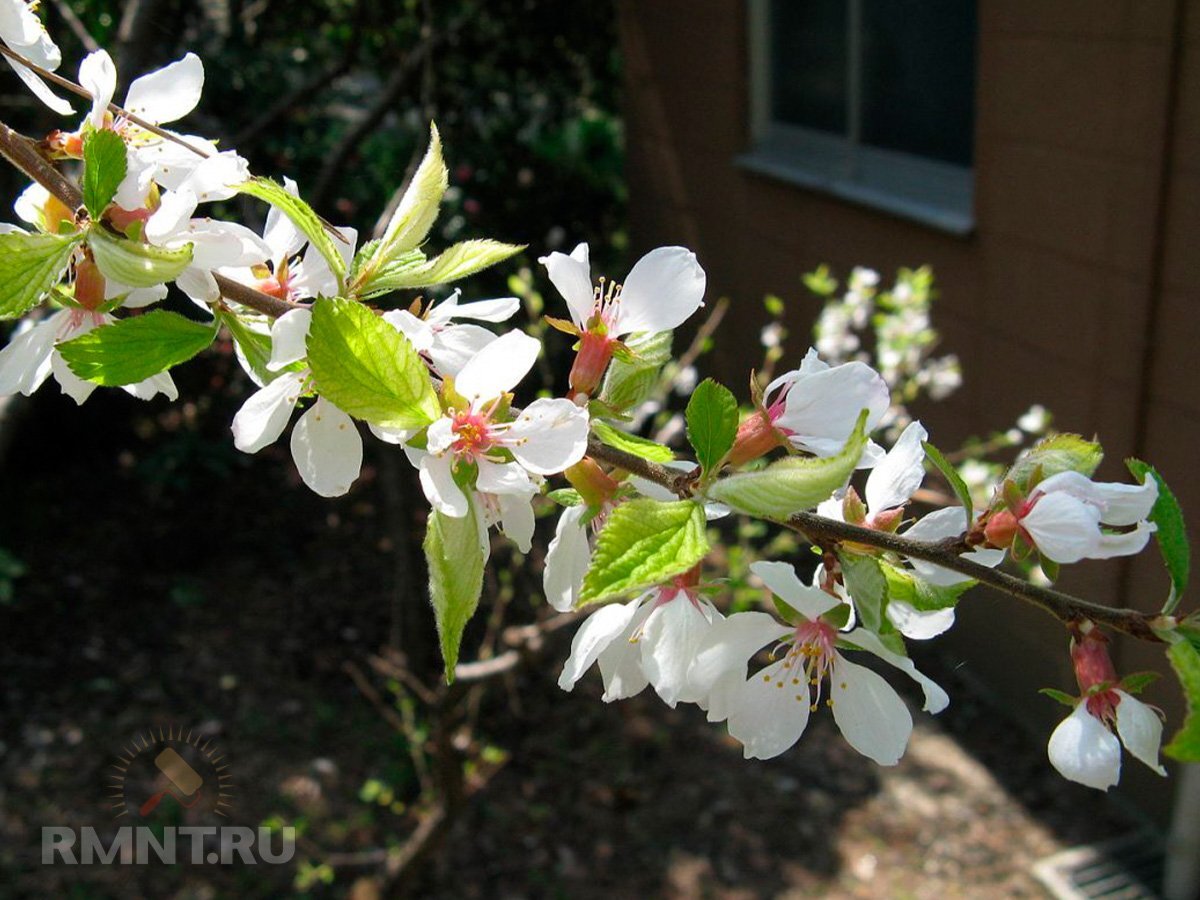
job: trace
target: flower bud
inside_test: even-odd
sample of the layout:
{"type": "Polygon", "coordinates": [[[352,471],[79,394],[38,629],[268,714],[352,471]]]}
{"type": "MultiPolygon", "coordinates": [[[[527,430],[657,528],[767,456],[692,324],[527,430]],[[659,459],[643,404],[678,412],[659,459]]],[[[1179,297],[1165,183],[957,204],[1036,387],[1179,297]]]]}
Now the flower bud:
{"type": "Polygon", "coordinates": [[[904,513],[904,507],[888,509],[876,514],[872,515],[866,523],[867,527],[882,532],[895,533],[903,519],[904,513]]]}
{"type": "Polygon", "coordinates": [[[607,502],[611,501],[619,487],[618,482],[604,472],[596,462],[587,456],[579,462],[565,470],[563,474],[590,508],[599,509],[607,502]]]}
{"type": "Polygon", "coordinates": [[[85,257],[76,264],[75,271],[74,300],[81,306],[90,311],[96,311],[105,301],[105,279],[94,262],[90,257],[85,257]]]}
{"type": "Polygon", "coordinates": [[[987,543],[996,548],[1003,549],[1010,547],[1018,531],[1018,519],[1011,511],[1001,510],[994,513],[989,519],[984,529],[984,533],[987,543]]]}
{"type": "Polygon", "coordinates": [[[1077,682],[1080,689],[1085,695],[1095,687],[1105,685],[1110,686],[1118,683],[1118,677],[1108,651],[1108,639],[1093,627],[1085,632],[1082,628],[1077,629],[1071,645],[1070,653],[1077,682]]]}
{"type": "Polygon", "coordinates": [[[842,506],[843,518],[846,523],[857,525],[862,525],[865,521],[867,514],[867,507],[853,486],[847,489],[842,506]]]}
{"type": "Polygon", "coordinates": [[[766,454],[775,448],[784,444],[784,437],[774,425],[767,411],[760,409],[748,417],[740,424],[734,444],[728,456],[728,463],[735,467],[743,465],[766,454]]]}
{"type": "Polygon", "coordinates": [[[590,396],[594,394],[602,379],[613,355],[613,342],[606,334],[588,331],[581,335],[579,349],[570,373],[569,381],[572,392],[576,395],[590,396]]]}

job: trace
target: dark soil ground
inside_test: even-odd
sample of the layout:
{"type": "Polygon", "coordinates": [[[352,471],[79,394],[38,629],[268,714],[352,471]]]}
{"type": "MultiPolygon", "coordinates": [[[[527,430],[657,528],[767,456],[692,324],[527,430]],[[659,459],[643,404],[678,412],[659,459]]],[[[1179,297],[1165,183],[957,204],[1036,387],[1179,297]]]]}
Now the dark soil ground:
{"type": "MultiPolygon", "coordinates": [[[[347,498],[325,502],[295,484],[285,444],[251,460],[231,450],[224,433],[232,408],[179,414],[117,396],[96,397],[79,412],[50,387],[21,424],[0,476],[0,543],[28,565],[12,605],[0,608],[0,897],[371,897],[365,881],[382,848],[398,845],[414,828],[415,779],[406,740],[384,721],[343,670],[378,651],[387,640],[398,550],[374,472],[347,498]],[[44,824],[115,828],[105,778],[110,764],[139,731],[174,725],[197,729],[224,750],[236,785],[230,822],[296,825],[302,834],[296,859],[287,866],[42,866],[38,838],[44,824]]],[[[920,713],[910,752],[896,769],[881,770],[848,749],[827,717],[818,717],[797,749],[772,763],[744,762],[737,746],[693,708],[670,711],[651,694],[604,706],[594,674],[571,696],[553,684],[569,641],[568,629],[555,637],[546,666],[493,687],[483,703],[478,734],[502,766],[470,803],[429,867],[400,887],[427,897],[1042,897],[1030,863],[1065,846],[1129,833],[1135,826],[1101,796],[1067,784],[1053,775],[1039,746],[976,696],[933,656],[921,662],[951,690],[954,705],[936,722],[920,713]]],[[[432,633],[432,621],[422,606],[418,619],[432,633]]]]}

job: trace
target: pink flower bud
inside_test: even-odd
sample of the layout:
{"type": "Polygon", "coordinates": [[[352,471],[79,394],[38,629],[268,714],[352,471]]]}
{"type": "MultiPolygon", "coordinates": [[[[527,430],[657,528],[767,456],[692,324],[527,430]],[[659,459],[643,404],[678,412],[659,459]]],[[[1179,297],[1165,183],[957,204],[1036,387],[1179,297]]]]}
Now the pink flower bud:
{"type": "Polygon", "coordinates": [[[740,466],[764,455],[773,449],[784,444],[784,437],[774,425],[768,412],[760,409],[744,420],[739,427],[734,445],[729,454],[728,461],[733,466],[740,466]]]}
{"type": "Polygon", "coordinates": [[[569,382],[573,395],[592,396],[599,385],[612,358],[614,341],[605,334],[588,331],[580,336],[580,346],[569,376],[569,382]]]}
{"type": "Polygon", "coordinates": [[[1011,512],[1007,510],[1000,510],[990,517],[984,529],[984,534],[988,544],[995,548],[1004,549],[1011,546],[1019,528],[1017,517],[1011,512]]]}

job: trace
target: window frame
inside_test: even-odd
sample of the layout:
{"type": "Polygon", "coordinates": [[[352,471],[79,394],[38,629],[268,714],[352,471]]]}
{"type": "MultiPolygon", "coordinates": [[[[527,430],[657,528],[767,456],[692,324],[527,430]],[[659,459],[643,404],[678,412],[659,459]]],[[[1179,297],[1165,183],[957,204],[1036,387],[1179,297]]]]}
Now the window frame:
{"type": "Polygon", "coordinates": [[[774,120],[771,114],[771,0],[748,0],[748,14],[751,148],[735,160],[744,169],[914,221],[954,235],[967,236],[974,231],[974,169],[893,150],[872,147],[861,143],[862,0],[848,0],[848,51],[847,134],[842,136],[774,120]]]}

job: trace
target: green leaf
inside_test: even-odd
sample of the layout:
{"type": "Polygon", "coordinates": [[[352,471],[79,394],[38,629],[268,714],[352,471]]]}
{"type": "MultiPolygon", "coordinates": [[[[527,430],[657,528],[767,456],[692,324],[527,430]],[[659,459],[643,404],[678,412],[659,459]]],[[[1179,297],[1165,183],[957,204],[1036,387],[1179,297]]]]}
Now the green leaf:
{"type": "Polygon", "coordinates": [[[711,498],[748,514],[783,519],[799,511],[813,508],[844,486],[856,468],[867,442],[865,427],[868,412],[864,410],[860,415],[855,428],[842,451],[832,457],[805,459],[790,458],[774,463],[759,471],[731,475],[714,483],[708,493],[711,498]]]}
{"type": "Polygon", "coordinates": [[[1158,496],[1148,518],[1157,526],[1155,537],[1172,583],[1171,593],[1162,611],[1165,615],[1173,613],[1182,599],[1190,576],[1190,549],[1184,517],[1177,499],[1160,474],[1151,466],[1137,459],[1129,459],[1125,462],[1132,474],[1144,483],[1147,477],[1152,477],[1158,484],[1158,496]]]}
{"type": "Polygon", "coordinates": [[[313,307],[313,316],[307,339],[308,360],[319,393],[353,417],[384,427],[397,428],[422,428],[440,416],[440,407],[426,367],[408,339],[395,328],[361,304],[351,300],[319,298],[313,307]]]}
{"type": "Polygon", "coordinates": [[[46,234],[35,234],[16,231],[0,235],[0,320],[17,318],[42,301],[50,290],[62,279],[74,251],[82,237],[78,234],[61,236],[46,234]]]}
{"type": "Polygon", "coordinates": [[[647,399],[659,381],[660,370],[671,358],[673,332],[638,333],[624,343],[632,355],[632,361],[612,360],[599,397],[601,401],[616,410],[627,410],[639,405],[647,399]]]}
{"type": "Polygon", "coordinates": [[[464,629],[477,608],[482,591],[486,554],[475,505],[471,502],[468,514],[460,518],[446,516],[436,510],[431,511],[423,544],[429,573],[429,588],[447,681],[452,683],[464,629]]]}
{"type": "Polygon", "coordinates": [[[90,131],[84,139],[83,146],[84,165],[82,183],[83,202],[92,219],[98,221],[112,200],[127,171],[126,147],[123,139],[115,131],[104,129],[90,131]]]}
{"type": "Polygon", "coordinates": [[[947,586],[934,585],[919,578],[909,571],[884,562],[880,566],[887,582],[887,591],[889,602],[896,601],[907,603],[915,609],[925,612],[955,607],[962,594],[975,585],[976,581],[968,580],[947,586]]]}
{"type": "Polygon", "coordinates": [[[546,494],[547,498],[559,505],[565,507],[573,507],[581,505],[585,502],[579,492],[572,488],[564,488],[550,491],[546,494]]]}
{"type": "Polygon", "coordinates": [[[732,447],[737,435],[739,415],[736,398],[727,388],[712,379],[705,379],[694,390],[686,408],[687,436],[705,473],[713,473],[732,447]]]}
{"type": "Polygon", "coordinates": [[[253,330],[235,314],[229,311],[218,312],[218,318],[228,329],[232,338],[237,345],[254,374],[265,384],[269,383],[283,371],[272,371],[267,367],[271,357],[272,347],[270,335],[253,330]]]}
{"type": "Polygon", "coordinates": [[[613,511],[598,538],[590,568],[585,576],[579,604],[584,605],[661,584],[689,569],[705,557],[709,551],[703,506],[695,501],[660,502],[648,499],[638,499],[621,504],[613,511]]]}
{"type": "Polygon", "coordinates": [[[806,287],[815,294],[821,297],[831,298],[838,288],[838,281],[831,274],[827,265],[821,265],[814,272],[803,274],[802,280],[806,287]]]}
{"type": "Polygon", "coordinates": [[[1096,470],[1103,458],[1103,452],[1100,444],[1087,440],[1076,434],[1063,433],[1046,437],[1029,449],[1022,453],[1006,477],[1012,479],[1022,491],[1027,492],[1031,486],[1029,482],[1035,472],[1040,472],[1043,479],[1065,471],[1076,471],[1090,477],[1096,470]]]}
{"type": "Polygon", "coordinates": [[[926,455],[926,459],[937,469],[946,480],[966,512],[966,520],[969,524],[974,519],[972,498],[969,489],[955,468],[936,447],[926,440],[922,445],[926,455]]]}
{"type": "Polygon", "coordinates": [[[1121,685],[1122,689],[1131,694],[1139,694],[1147,687],[1157,681],[1161,677],[1161,673],[1152,671],[1145,671],[1130,674],[1121,679],[1121,685]]]}
{"type": "Polygon", "coordinates": [[[287,190],[283,185],[266,178],[256,177],[238,186],[239,192],[258,198],[275,207],[289,219],[326,261],[341,286],[347,274],[345,261],[337,246],[338,239],[329,232],[320,218],[307,202],[287,190]]]}
{"type": "Polygon", "coordinates": [[[1166,755],[1183,762],[1200,762],[1200,650],[1188,640],[1174,642],[1167,651],[1167,655],[1183,689],[1187,706],[1187,714],[1183,725],[1163,751],[1166,755]]]}
{"type": "Polygon", "coordinates": [[[59,346],[59,351],[71,370],[81,378],[105,386],[119,386],[137,383],[190,359],[209,346],[216,337],[216,326],[190,320],[180,315],[162,310],[154,310],[147,313],[101,326],[59,346]]]}
{"type": "Polygon", "coordinates": [[[861,624],[873,633],[879,633],[884,623],[884,612],[888,598],[888,583],[878,561],[871,557],[841,553],[839,557],[845,582],[845,588],[853,600],[861,624]]]}
{"type": "Polygon", "coordinates": [[[379,248],[380,262],[384,262],[398,254],[414,249],[423,242],[437,217],[439,205],[448,187],[448,171],[443,159],[439,130],[431,122],[429,147],[381,238],[379,248]]]}
{"type": "Polygon", "coordinates": [[[1049,688],[1041,688],[1038,692],[1056,701],[1069,708],[1073,709],[1079,704],[1079,698],[1070,695],[1060,690],[1049,688]]]}
{"type": "Polygon", "coordinates": [[[389,264],[381,267],[357,290],[358,296],[367,299],[402,289],[413,289],[445,284],[467,277],[511,257],[524,249],[524,245],[512,245],[488,239],[477,239],[455,244],[434,259],[425,260],[423,254],[411,253],[401,258],[408,261],[402,265],[389,264]]]}
{"type": "Polygon", "coordinates": [[[87,240],[97,266],[105,277],[122,284],[134,287],[148,287],[171,282],[191,264],[193,256],[191,243],[174,250],[166,249],[116,236],[98,224],[89,230],[87,240]]]}
{"type": "Polygon", "coordinates": [[[671,462],[675,457],[670,448],[648,439],[621,431],[601,421],[593,419],[592,430],[598,439],[606,445],[650,461],[661,463],[671,462]]]}

